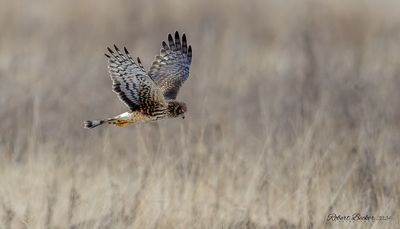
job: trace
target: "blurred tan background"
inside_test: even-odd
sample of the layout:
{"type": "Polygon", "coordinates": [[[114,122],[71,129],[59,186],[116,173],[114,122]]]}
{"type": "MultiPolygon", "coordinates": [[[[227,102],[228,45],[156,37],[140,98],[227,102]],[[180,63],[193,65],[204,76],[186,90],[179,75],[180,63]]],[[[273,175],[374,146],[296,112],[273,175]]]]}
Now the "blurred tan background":
{"type": "Polygon", "coordinates": [[[227,1],[108,1],[100,0],[80,1],[19,0],[0,2],[0,228],[276,228],[399,228],[400,196],[400,140],[400,2],[394,0],[374,1],[315,1],[227,1]],[[177,99],[188,103],[188,118],[166,120],[158,123],[121,128],[106,126],[91,130],[83,129],[83,120],[108,117],[127,111],[112,91],[104,55],[107,45],[126,46],[133,56],[140,56],[145,68],[149,67],[167,34],[177,31],[186,33],[193,48],[193,60],[189,79],[184,85],[177,99]],[[367,222],[338,222],[326,221],[328,214],[351,215],[356,212],[377,216],[391,216],[390,220],[367,222]]]}

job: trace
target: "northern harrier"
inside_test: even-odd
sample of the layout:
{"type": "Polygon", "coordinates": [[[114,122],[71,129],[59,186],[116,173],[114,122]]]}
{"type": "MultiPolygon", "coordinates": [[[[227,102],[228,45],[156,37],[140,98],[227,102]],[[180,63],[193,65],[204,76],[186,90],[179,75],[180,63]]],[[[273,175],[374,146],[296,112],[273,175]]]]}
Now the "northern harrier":
{"type": "Polygon", "coordinates": [[[112,124],[119,126],[125,126],[133,123],[153,121],[165,118],[169,118],[181,116],[184,118],[184,113],[187,111],[186,104],[175,100],[179,90],[182,85],[188,78],[192,57],[192,50],[190,45],[188,46],[185,34],[183,34],[181,39],[178,32],[175,32],[175,40],[170,33],[168,36],[168,45],[164,40],[159,54],[155,60],[147,73],[138,57],[136,63],[124,46],[124,54],[114,45],[114,50],[108,48],[109,53],[105,54],[108,59],[110,76],[113,82],[113,90],[128,107],[130,111],[111,118],[100,120],[90,120],[84,122],[85,128],[93,128],[105,123],[112,124]]]}

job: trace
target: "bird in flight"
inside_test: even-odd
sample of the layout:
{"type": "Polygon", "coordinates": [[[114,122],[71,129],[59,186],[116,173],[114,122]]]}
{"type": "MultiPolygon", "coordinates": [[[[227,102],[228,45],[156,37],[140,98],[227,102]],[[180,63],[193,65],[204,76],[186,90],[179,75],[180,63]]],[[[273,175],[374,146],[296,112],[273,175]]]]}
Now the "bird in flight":
{"type": "Polygon", "coordinates": [[[113,85],[112,89],[118,95],[119,99],[127,105],[129,111],[121,114],[114,117],[100,120],[89,120],[84,122],[84,128],[93,128],[106,123],[122,127],[134,123],[148,122],[166,118],[171,118],[180,116],[184,119],[184,114],[187,110],[186,104],[176,100],[177,95],[182,84],[187,80],[192,59],[192,48],[187,43],[186,35],[184,33],[181,40],[179,33],[176,31],[173,37],[170,33],[168,36],[168,44],[163,40],[160,54],[156,56],[154,62],[147,73],[138,57],[136,61],[130,55],[126,48],[121,52],[115,44],[113,49],[107,48],[109,53],[105,54],[108,59],[108,66],[113,85]]]}

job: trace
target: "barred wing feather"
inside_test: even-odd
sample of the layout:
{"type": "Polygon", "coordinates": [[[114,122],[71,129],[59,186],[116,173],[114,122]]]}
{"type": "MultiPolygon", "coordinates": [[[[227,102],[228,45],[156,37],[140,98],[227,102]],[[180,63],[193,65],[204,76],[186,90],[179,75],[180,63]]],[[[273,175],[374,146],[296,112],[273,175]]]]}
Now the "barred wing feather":
{"type": "Polygon", "coordinates": [[[189,69],[191,64],[192,58],[192,50],[191,46],[187,44],[186,36],[184,33],[181,40],[178,31],[175,34],[175,40],[170,33],[168,36],[168,45],[164,40],[162,43],[162,47],[160,51],[160,55],[156,56],[155,60],[152,65],[148,73],[148,74],[161,89],[165,98],[170,100],[176,99],[179,90],[182,85],[187,79],[189,75],[189,69]]]}
{"type": "Polygon", "coordinates": [[[132,112],[146,107],[159,105],[165,102],[163,97],[161,91],[152,79],[148,76],[143,67],[139,58],[137,58],[137,64],[133,59],[126,48],[124,48],[125,53],[123,53],[114,45],[115,51],[108,47],[109,54],[105,54],[109,59],[109,68],[110,76],[113,82],[113,90],[119,97],[129,108],[132,112]]]}

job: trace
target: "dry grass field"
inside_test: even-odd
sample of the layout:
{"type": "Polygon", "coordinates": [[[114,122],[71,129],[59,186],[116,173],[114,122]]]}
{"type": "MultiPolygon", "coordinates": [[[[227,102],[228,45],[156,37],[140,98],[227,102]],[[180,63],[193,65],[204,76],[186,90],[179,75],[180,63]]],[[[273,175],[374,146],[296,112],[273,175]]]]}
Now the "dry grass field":
{"type": "Polygon", "coordinates": [[[82,228],[242,228],[250,229],[355,228],[400,228],[400,2],[395,0],[375,1],[371,0],[239,1],[194,1],[62,0],[12,1],[0,0],[0,229],[17,228],[77,229],[82,228]],[[104,54],[106,47],[115,44],[128,47],[133,56],[140,56],[145,67],[149,67],[167,34],[176,31],[185,32],[194,51],[190,77],[177,98],[189,104],[186,119],[174,119],[123,128],[104,126],[91,130],[83,129],[83,120],[117,115],[127,110],[111,90],[104,54]],[[355,213],[390,219],[372,220],[328,220],[330,214],[351,216],[355,213]]]}

